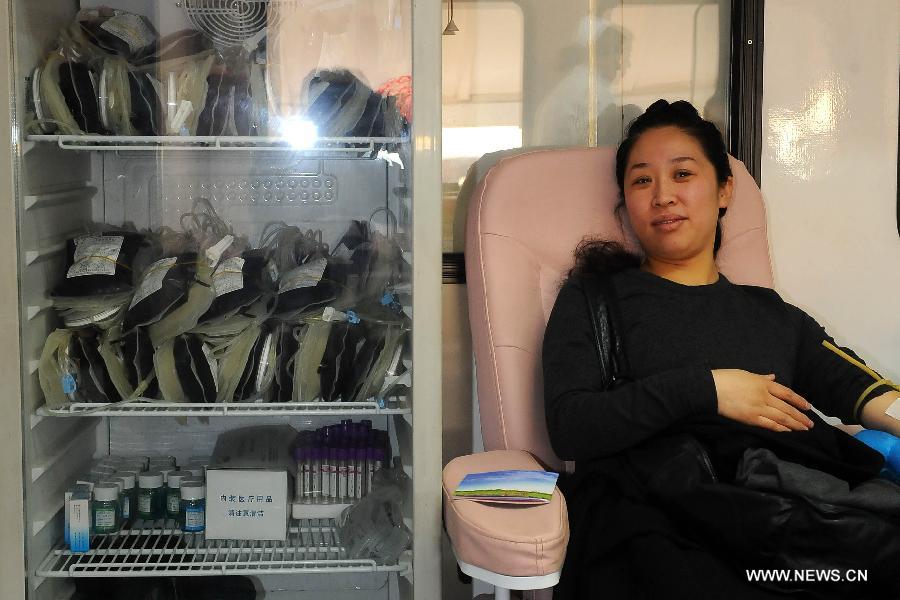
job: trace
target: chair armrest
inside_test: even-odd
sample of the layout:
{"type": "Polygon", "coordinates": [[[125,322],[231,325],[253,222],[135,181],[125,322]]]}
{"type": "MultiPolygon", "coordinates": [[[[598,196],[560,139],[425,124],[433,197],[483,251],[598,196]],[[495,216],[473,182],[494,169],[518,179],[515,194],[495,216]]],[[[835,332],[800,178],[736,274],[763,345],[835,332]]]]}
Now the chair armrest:
{"type": "Polygon", "coordinates": [[[497,505],[462,499],[454,500],[452,494],[467,473],[506,470],[543,470],[539,463],[526,451],[500,450],[458,457],[450,461],[444,469],[442,480],[444,519],[448,535],[458,560],[499,574],[516,577],[531,577],[547,575],[561,570],[569,537],[567,510],[565,500],[559,490],[555,489],[549,504],[526,506],[497,505]]]}

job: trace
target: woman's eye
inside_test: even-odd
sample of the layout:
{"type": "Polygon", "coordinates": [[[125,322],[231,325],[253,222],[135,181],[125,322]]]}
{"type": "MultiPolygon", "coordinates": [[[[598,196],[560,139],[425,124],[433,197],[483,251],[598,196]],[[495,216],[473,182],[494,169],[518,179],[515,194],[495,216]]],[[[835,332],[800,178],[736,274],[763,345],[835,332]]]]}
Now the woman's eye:
{"type": "Polygon", "coordinates": [[[680,170],[675,173],[676,178],[683,178],[691,175],[690,171],[680,170]]]}
{"type": "Polygon", "coordinates": [[[636,178],[633,182],[634,185],[638,185],[647,183],[650,181],[649,177],[643,176],[639,176],[641,177],[636,178]]]}

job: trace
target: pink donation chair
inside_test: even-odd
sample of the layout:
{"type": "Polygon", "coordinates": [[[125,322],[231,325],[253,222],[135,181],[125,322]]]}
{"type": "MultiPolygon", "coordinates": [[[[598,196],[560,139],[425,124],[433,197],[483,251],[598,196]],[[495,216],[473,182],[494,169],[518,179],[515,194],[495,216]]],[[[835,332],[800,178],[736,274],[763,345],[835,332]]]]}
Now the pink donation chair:
{"type": "MultiPolygon", "coordinates": [[[[549,504],[533,507],[499,507],[468,500],[452,500],[452,493],[466,473],[512,469],[566,469],[567,465],[552,452],[545,424],[541,356],[543,334],[561,282],[573,262],[573,249],[585,235],[622,240],[634,249],[635,241],[623,209],[625,239],[612,212],[618,200],[612,148],[536,150],[499,160],[480,181],[469,200],[466,230],[466,268],[470,320],[476,364],[478,399],[485,452],[453,459],[443,470],[444,519],[446,528],[461,571],[495,586],[495,598],[509,598],[509,590],[549,589],[558,582],[569,534],[565,500],[557,489],[549,504]]],[[[734,283],[772,287],[773,283],[766,232],[766,217],[762,194],[742,163],[732,158],[734,198],[722,222],[724,239],[716,260],[720,270],[734,283]]]]}

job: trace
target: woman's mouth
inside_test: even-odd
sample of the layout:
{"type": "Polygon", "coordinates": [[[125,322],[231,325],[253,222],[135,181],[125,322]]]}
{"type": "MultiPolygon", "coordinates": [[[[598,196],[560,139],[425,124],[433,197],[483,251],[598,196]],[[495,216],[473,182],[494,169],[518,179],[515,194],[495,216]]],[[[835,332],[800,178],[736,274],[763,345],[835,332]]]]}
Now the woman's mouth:
{"type": "Polygon", "coordinates": [[[674,217],[667,217],[653,222],[652,225],[654,227],[664,231],[670,231],[676,229],[680,226],[680,223],[686,219],[683,217],[672,216],[674,217]]]}

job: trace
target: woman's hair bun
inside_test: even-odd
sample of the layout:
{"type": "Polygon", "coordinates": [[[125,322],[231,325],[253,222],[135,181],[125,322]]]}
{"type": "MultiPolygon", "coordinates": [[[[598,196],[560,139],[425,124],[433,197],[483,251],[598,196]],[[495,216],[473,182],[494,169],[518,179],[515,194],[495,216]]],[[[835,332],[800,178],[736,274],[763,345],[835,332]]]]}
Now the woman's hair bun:
{"type": "Polygon", "coordinates": [[[651,104],[645,111],[645,114],[653,114],[668,108],[670,104],[667,100],[663,99],[659,99],[651,104]]]}
{"type": "Polygon", "coordinates": [[[652,116],[661,113],[684,116],[694,119],[702,119],[696,108],[689,102],[681,99],[671,103],[664,99],[659,99],[650,105],[645,111],[645,115],[652,116]]]}

